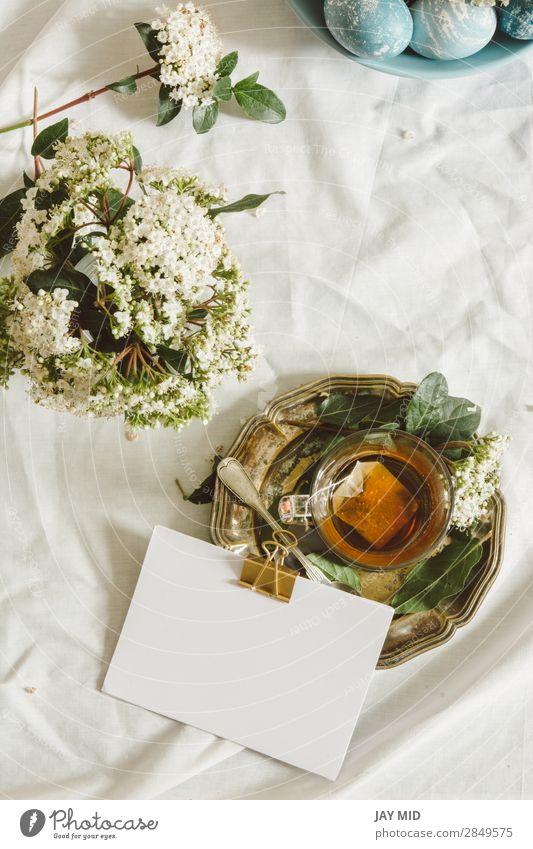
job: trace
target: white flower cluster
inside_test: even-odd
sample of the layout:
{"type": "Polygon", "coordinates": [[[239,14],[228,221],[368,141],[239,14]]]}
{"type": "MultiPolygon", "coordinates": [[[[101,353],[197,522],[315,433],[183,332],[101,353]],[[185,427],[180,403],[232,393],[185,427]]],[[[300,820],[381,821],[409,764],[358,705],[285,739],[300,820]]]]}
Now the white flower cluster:
{"type": "MultiPolygon", "coordinates": [[[[131,134],[126,131],[113,136],[98,132],[88,132],[78,137],[68,137],[57,147],[54,158],[32,188],[28,189],[23,205],[25,212],[17,227],[17,244],[12,254],[16,282],[22,283],[31,272],[51,264],[50,241],[67,226],[82,227],[96,218],[87,205],[96,203],[95,193],[105,191],[113,186],[113,171],[121,165],[130,161],[133,155],[131,134]],[[47,194],[50,199],[50,203],[42,203],[47,194]]],[[[88,234],[89,228],[85,227],[83,232],[88,234]]]]}
{"type": "Polygon", "coordinates": [[[200,104],[207,105],[213,101],[211,93],[216,81],[216,67],[222,56],[222,45],[214,25],[206,11],[198,7],[193,2],[179,4],[173,11],[164,6],[156,10],[160,17],[151,24],[161,45],[159,54],[160,62],[160,81],[172,89],[171,95],[174,100],[183,102],[183,107],[190,108],[200,104]]]}
{"type": "Polygon", "coordinates": [[[499,485],[502,457],[510,438],[491,431],[484,437],[476,439],[473,448],[473,453],[467,458],[456,463],[452,475],[454,486],[454,507],[452,525],[461,530],[467,530],[482,517],[488,505],[489,500],[499,485]]]}
{"type": "Polygon", "coordinates": [[[15,297],[13,305],[13,312],[9,326],[12,346],[16,349],[24,352],[27,357],[37,357],[41,362],[48,357],[72,353],[80,348],[80,339],[71,335],[70,330],[73,313],[77,306],[77,301],[69,300],[67,289],[58,288],[51,292],[39,291],[37,295],[28,290],[15,297]]]}
{"type": "Polygon", "coordinates": [[[29,377],[33,400],[47,407],[84,416],[124,416],[132,427],[180,426],[194,417],[208,419],[212,389],[229,372],[241,378],[250,370],[256,354],[250,341],[248,285],[228,246],[222,225],[208,214],[211,207],[225,202],[225,188],[200,181],[197,177],[179,169],[147,168],[137,177],[143,193],[119,215],[105,215],[107,191],[118,191],[111,172],[118,167],[132,167],[132,145],[128,134],[112,137],[94,133],[60,143],[50,167],[27,193],[24,213],[18,227],[18,243],[13,253],[15,276],[0,283],[3,302],[0,314],[0,363],[4,383],[15,366],[29,377]],[[94,284],[94,294],[75,301],[80,272],[67,262],[63,278],[71,287],[32,291],[25,281],[34,270],[44,273],[58,268],[57,244],[83,224],[82,234],[91,232],[89,276],[88,285],[94,284]]]}

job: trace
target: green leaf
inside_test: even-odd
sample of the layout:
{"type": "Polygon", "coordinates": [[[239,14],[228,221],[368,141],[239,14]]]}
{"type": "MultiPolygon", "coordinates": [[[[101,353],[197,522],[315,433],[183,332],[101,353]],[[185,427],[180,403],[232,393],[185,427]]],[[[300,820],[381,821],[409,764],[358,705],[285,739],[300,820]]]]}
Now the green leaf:
{"type": "Polygon", "coordinates": [[[257,82],[259,75],[259,71],[257,71],[252,74],[248,76],[237,82],[235,86],[235,90],[239,89],[245,90],[250,87],[251,87],[257,82]]]}
{"type": "Polygon", "coordinates": [[[214,125],[218,117],[219,109],[218,102],[216,101],[206,105],[198,104],[193,109],[193,126],[197,134],[203,134],[209,131],[214,125]]]}
{"type": "Polygon", "coordinates": [[[187,320],[196,320],[205,318],[208,314],[208,310],[204,308],[198,307],[200,308],[195,308],[190,312],[189,312],[187,316],[187,320]]]}
{"type": "Polygon", "coordinates": [[[411,571],[404,583],[392,599],[392,604],[397,615],[425,611],[435,608],[444,600],[461,592],[464,588],[474,567],[479,563],[482,555],[482,544],[476,538],[465,541],[455,540],[435,556],[422,562],[411,571]]]}
{"type": "Polygon", "coordinates": [[[182,106],[182,101],[176,101],[171,96],[172,89],[168,85],[161,84],[159,91],[158,102],[158,111],[157,126],[163,126],[171,121],[180,113],[182,106]]]}
{"type": "Polygon", "coordinates": [[[123,349],[124,345],[124,340],[116,340],[112,333],[107,314],[95,307],[84,307],[78,319],[79,326],[83,331],[88,331],[92,339],[90,343],[91,347],[102,352],[107,353],[123,349]]]}
{"type": "Polygon", "coordinates": [[[227,205],[209,209],[208,214],[212,219],[221,213],[232,213],[257,208],[266,200],[271,196],[275,194],[285,194],[285,191],[275,191],[265,194],[248,194],[239,200],[227,205]]]}
{"type": "Polygon", "coordinates": [[[149,23],[138,22],[134,24],[149,54],[153,60],[159,64],[159,55],[162,45],[157,38],[157,31],[152,29],[149,23]]]}
{"type": "Polygon", "coordinates": [[[186,349],[177,350],[173,348],[161,345],[158,345],[156,349],[158,354],[168,371],[173,374],[185,374],[187,363],[189,359],[189,355],[186,349]]]}
{"type": "Polygon", "coordinates": [[[31,178],[29,176],[24,170],[23,173],[23,180],[25,188],[30,188],[35,186],[35,181],[31,178]]]}
{"type": "Polygon", "coordinates": [[[439,423],[431,431],[430,436],[432,441],[444,442],[453,441],[466,441],[475,433],[479,426],[481,418],[481,408],[469,400],[450,396],[443,404],[439,423]]]}
{"type": "MultiPolygon", "coordinates": [[[[217,468],[222,458],[221,456],[215,455],[212,471],[200,485],[188,496],[182,493],[183,499],[197,505],[212,503],[214,499],[214,493],[217,480],[217,468]]],[[[177,480],[180,489],[181,491],[181,486],[177,480]]]]}
{"type": "Polygon", "coordinates": [[[138,174],[142,169],[143,164],[142,157],[137,147],[134,144],[132,147],[133,156],[134,168],[135,173],[138,174]]]}
{"type": "Polygon", "coordinates": [[[135,202],[133,198],[126,196],[120,191],[113,188],[109,188],[102,197],[101,204],[103,210],[104,198],[107,203],[109,217],[114,221],[119,220],[125,216],[128,210],[135,202]]]}
{"type": "Polygon", "coordinates": [[[420,434],[431,431],[441,419],[442,406],[448,396],[448,385],[444,376],[436,371],[427,375],[420,383],[408,406],[406,416],[406,430],[411,433],[416,433],[420,434]]]}
{"type": "Polygon", "coordinates": [[[278,123],[284,120],[286,116],[285,106],[273,91],[256,82],[257,75],[253,75],[236,84],[233,90],[238,103],[245,113],[253,119],[269,123],[278,123]]]}
{"type": "Polygon", "coordinates": [[[217,77],[219,78],[231,75],[238,62],[238,51],[233,51],[223,57],[218,64],[215,72],[217,77]]]}
{"type": "Polygon", "coordinates": [[[0,256],[4,256],[10,253],[15,248],[16,242],[16,225],[21,220],[23,213],[23,209],[21,203],[26,194],[26,189],[18,189],[8,195],[0,201],[0,256]]]}
{"type": "Polygon", "coordinates": [[[129,95],[134,94],[137,90],[137,84],[136,80],[134,76],[129,76],[117,82],[108,84],[107,88],[116,92],[129,95]]]}
{"type": "Polygon", "coordinates": [[[232,88],[231,81],[229,76],[224,76],[217,80],[213,88],[212,93],[217,100],[228,101],[232,98],[232,88]]]}
{"type": "Polygon", "coordinates": [[[31,151],[31,156],[41,156],[46,159],[53,159],[55,155],[55,147],[57,143],[64,141],[68,134],[68,129],[69,123],[67,117],[54,124],[47,127],[40,132],[35,139],[32,146],[31,151]]]}
{"type": "Polygon", "coordinates": [[[359,576],[355,569],[346,565],[329,553],[327,555],[312,553],[305,556],[327,576],[332,580],[340,582],[354,589],[359,593],[361,592],[361,584],[359,576]]]}
{"type": "Polygon", "coordinates": [[[405,399],[400,398],[389,400],[381,396],[369,395],[350,395],[342,393],[335,393],[330,395],[319,404],[317,413],[321,423],[329,424],[336,427],[352,429],[377,427],[391,429],[395,429],[399,425],[395,420],[401,417],[405,399]]]}
{"type": "Polygon", "coordinates": [[[96,289],[89,277],[79,271],[63,268],[58,269],[47,269],[33,271],[26,280],[26,283],[32,292],[36,294],[41,290],[48,292],[58,289],[68,289],[69,297],[81,304],[90,300],[92,296],[96,296],[96,289]]]}

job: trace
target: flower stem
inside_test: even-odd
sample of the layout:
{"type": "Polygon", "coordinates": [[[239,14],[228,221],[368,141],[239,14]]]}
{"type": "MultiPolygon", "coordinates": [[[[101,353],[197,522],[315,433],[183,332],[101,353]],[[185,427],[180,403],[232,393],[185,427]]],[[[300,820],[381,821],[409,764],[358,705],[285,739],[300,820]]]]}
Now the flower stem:
{"type": "MultiPolygon", "coordinates": [[[[30,117],[4,127],[0,128],[0,134],[33,125],[37,121],[44,120],[68,109],[90,100],[108,91],[113,90],[109,87],[114,83],[109,83],[95,90],[90,91],[77,98],[48,111],[40,115],[30,117]]],[[[131,75],[133,79],[140,79],[152,75],[159,69],[159,64],[150,68],[131,75]]]]}

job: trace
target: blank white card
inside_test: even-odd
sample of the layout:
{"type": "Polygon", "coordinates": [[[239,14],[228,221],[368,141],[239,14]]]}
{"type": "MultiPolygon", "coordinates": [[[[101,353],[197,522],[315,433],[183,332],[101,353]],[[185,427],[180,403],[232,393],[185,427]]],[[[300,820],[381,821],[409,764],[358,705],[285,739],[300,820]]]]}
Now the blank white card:
{"type": "Polygon", "coordinates": [[[102,689],[108,694],[223,737],[264,754],[331,779],[337,778],[394,611],[389,607],[298,577],[289,604],[239,586],[242,556],[162,527],[155,527],[127,616],[102,689]]]}

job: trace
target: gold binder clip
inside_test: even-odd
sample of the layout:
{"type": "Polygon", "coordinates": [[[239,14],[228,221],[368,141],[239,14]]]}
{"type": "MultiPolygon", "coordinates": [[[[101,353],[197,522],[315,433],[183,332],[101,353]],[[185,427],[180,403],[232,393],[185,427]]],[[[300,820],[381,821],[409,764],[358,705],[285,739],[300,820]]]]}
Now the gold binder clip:
{"type": "Polygon", "coordinates": [[[240,579],[240,585],[286,602],[290,600],[298,573],[286,566],[284,562],[289,552],[290,548],[297,544],[297,539],[294,534],[289,531],[274,531],[272,540],[262,543],[262,550],[266,556],[250,555],[245,559],[240,579]]]}

